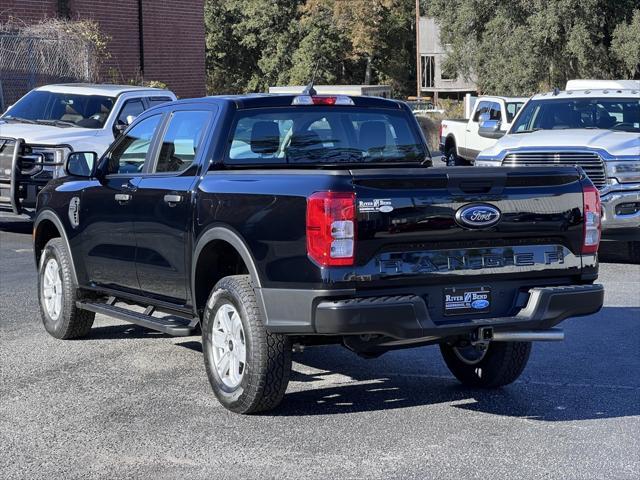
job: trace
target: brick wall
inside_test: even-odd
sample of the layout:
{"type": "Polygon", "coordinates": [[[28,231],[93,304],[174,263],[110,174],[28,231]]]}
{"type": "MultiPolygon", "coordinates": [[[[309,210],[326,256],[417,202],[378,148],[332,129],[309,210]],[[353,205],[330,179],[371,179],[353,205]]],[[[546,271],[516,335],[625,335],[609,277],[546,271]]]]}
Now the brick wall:
{"type": "Polygon", "coordinates": [[[58,13],[58,0],[0,0],[0,22],[4,22],[10,19],[14,19],[18,22],[31,23],[37,22],[44,18],[56,17],[58,13]]]}
{"type": "Polygon", "coordinates": [[[143,1],[145,78],[164,81],[167,85],[180,85],[180,91],[176,90],[177,94],[184,97],[204,96],[206,87],[205,72],[205,38],[204,15],[204,0],[187,0],[185,1],[143,1]]]}
{"type": "Polygon", "coordinates": [[[127,83],[139,76],[138,8],[137,0],[117,0],[117,8],[115,2],[96,0],[68,0],[70,15],[71,19],[85,19],[94,21],[98,23],[102,32],[110,38],[108,48],[112,58],[103,63],[102,68],[103,80],[113,83],[127,83]]]}
{"type": "MultiPolygon", "coordinates": [[[[204,0],[142,0],[144,60],[144,79],[162,81],[180,97],[195,97],[204,95],[206,90],[205,59],[204,0]]],[[[68,0],[64,2],[57,0],[0,0],[0,22],[10,16],[26,23],[31,23],[59,15],[60,3],[66,3],[71,19],[89,19],[97,22],[102,32],[110,37],[109,50],[112,57],[103,64],[102,73],[104,82],[126,83],[140,79],[140,53],[138,21],[138,0],[68,0]]]]}

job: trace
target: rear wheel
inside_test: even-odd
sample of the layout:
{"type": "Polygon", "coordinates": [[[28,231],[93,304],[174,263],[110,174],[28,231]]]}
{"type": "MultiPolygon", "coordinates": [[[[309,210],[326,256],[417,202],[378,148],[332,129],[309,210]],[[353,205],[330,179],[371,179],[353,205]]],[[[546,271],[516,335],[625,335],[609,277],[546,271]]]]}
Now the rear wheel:
{"type": "Polygon", "coordinates": [[[41,315],[45,329],[53,337],[61,339],[70,339],[83,337],[88,334],[94,321],[95,313],[76,308],[76,303],[78,299],[77,288],[73,280],[71,257],[62,239],[54,238],[46,244],[41,255],[38,279],[38,290],[41,315]]]}
{"type": "Polygon", "coordinates": [[[456,147],[455,143],[451,142],[447,147],[445,153],[445,159],[447,166],[464,166],[469,164],[465,160],[457,155],[456,147]]]}
{"type": "Polygon", "coordinates": [[[224,277],[215,287],[207,303],[202,324],[204,362],[210,383],[217,398],[224,407],[233,412],[247,414],[273,409],[280,403],[284,395],[289,381],[291,366],[291,344],[288,337],[268,332],[265,328],[250,278],[246,275],[224,277]]]}
{"type": "Polygon", "coordinates": [[[465,385],[472,387],[491,388],[497,388],[512,383],[520,376],[527,364],[531,350],[531,342],[490,342],[484,349],[471,345],[463,347],[444,344],[440,345],[441,352],[446,364],[455,377],[465,385]]]}

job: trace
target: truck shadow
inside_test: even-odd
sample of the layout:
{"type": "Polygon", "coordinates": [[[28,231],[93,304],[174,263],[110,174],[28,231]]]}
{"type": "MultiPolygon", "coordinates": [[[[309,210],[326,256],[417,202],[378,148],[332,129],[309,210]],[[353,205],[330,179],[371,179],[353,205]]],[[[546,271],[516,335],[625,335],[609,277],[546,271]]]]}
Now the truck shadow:
{"type": "Polygon", "coordinates": [[[526,419],[551,422],[635,416],[640,414],[640,387],[608,385],[606,378],[599,382],[581,383],[531,382],[521,380],[501,389],[493,390],[472,389],[463,386],[452,376],[435,372],[413,373],[403,374],[407,366],[407,355],[396,357],[390,353],[385,362],[383,374],[376,373],[381,368],[371,364],[370,374],[364,374],[361,368],[354,368],[359,362],[355,360],[326,363],[328,358],[342,358],[336,347],[321,347],[297,360],[304,366],[332,371],[313,374],[294,372],[292,382],[324,382],[337,373],[348,378],[339,383],[318,388],[308,388],[287,393],[280,407],[270,414],[278,416],[325,415],[398,409],[430,405],[526,419]]]}
{"type": "MultiPolygon", "coordinates": [[[[437,409],[446,408],[546,422],[569,421],[640,416],[640,386],[637,382],[640,365],[635,348],[640,337],[640,310],[636,307],[607,307],[601,313],[584,319],[574,325],[566,324],[569,331],[574,329],[562,350],[538,352],[521,379],[499,390],[484,390],[464,387],[445,369],[436,346],[392,352],[373,360],[364,360],[340,346],[315,347],[306,349],[303,354],[294,354],[294,365],[288,390],[280,407],[264,416],[292,416],[327,415],[379,411],[429,406],[437,409]],[[622,349],[621,354],[610,358],[592,344],[608,331],[608,341],[622,349]],[[604,368],[585,370],[585,364],[600,364],[604,368]],[[624,376],[613,375],[620,367],[627,372],[624,376]],[[626,358],[624,366],[619,365],[620,355],[626,358]],[[610,330],[612,319],[617,329],[610,330]]],[[[164,337],[140,327],[129,325],[97,327],[89,339],[164,337]]],[[[187,337],[175,344],[198,354],[202,353],[202,345],[198,337],[187,337]]]]}
{"type": "Polygon", "coordinates": [[[602,263],[635,264],[630,259],[627,245],[619,242],[603,242],[600,247],[598,252],[599,260],[602,263]]]}
{"type": "Polygon", "coordinates": [[[0,231],[9,233],[26,234],[31,235],[33,228],[33,223],[31,219],[20,217],[10,217],[0,216],[0,231]]]}

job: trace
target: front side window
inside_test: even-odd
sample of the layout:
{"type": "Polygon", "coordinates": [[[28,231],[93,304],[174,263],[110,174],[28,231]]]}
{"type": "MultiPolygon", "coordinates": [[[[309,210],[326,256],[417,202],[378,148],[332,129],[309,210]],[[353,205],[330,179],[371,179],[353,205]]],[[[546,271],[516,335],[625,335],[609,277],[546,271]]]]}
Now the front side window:
{"type": "Polygon", "coordinates": [[[204,111],[180,111],[173,114],[163,139],[155,170],[156,173],[173,172],[181,172],[187,169],[194,161],[201,146],[208,123],[210,112],[204,111]]]}
{"type": "Polygon", "coordinates": [[[238,114],[226,162],[236,164],[249,163],[283,164],[320,163],[324,164],[355,163],[422,162],[427,156],[426,148],[403,112],[383,109],[359,109],[352,107],[316,107],[289,108],[249,110],[238,114]]]}
{"type": "Polygon", "coordinates": [[[35,90],[30,92],[13,105],[1,118],[8,121],[24,121],[65,127],[102,128],[110,113],[115,103],[115,98],[101,95],[84,95],[68,93],[52,92],[41,90],[35,90]]]}
{"type": "Polygon", "coordinates": [[[511,133],[524,133],[539,130],[585,129],[604,129],[640,133],[640,99],[634,98],[576,98],[578,99],[534,100],[528,102],[512,127],[511,133]]]}
{"type": "Polygon", "coordinates": [[[496,102],[492,102],[490,105],[489,110],[489,120],[501,121],[501,109],[500,104],[496,102]]]}
{"type": "Polygon", "coordinates": [[[155,132],[163,115],[159,114],[143,120],[128,131],[125,136],[120,139],[108,157],[108,167],[107,169],[109,174],[120,174],[141,173],[143,169],[146,157],[150,150],[155,132]]]}
{"type": "Polygon", "coordinates": [[[487,102],[483,101],[478,105],[478,107],[473,118],[474,123],[475,122],[479,122],[480,118],[480,116],[484,114],[488,114],[491,108],[491,102],[487,102]]]}

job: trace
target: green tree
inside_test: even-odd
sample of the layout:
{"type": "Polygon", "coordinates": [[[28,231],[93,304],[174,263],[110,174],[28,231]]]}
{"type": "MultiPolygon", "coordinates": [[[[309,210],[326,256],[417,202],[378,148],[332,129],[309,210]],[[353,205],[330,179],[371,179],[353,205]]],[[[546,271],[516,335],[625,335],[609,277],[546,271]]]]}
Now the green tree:
{"type": "Polygon", "coordinates": [[[629,23],[620,23],[613,32],[612,49],[613,56],[619,61],[629,77],[636,78],[640,76],[640,9],[634,11],[633,17],[629,23]]]}
{"type": "Polygon", "coordinates": [[[315,71],[317,84],[362,84],[365,67],[365,63],[361,57],[353,54],[353,48],[348,30],[336,19],[336,0],[308,0],[300,9],[301,18],[299,23],[301,39],[298,46],[293,55],[293,65],[290,74],[289,82],[293,84],[305,84],[309,82],[315,71]]]}
{"type": "Polygon", "coordinates": [[[412,93],[415,75],[414,57],[415,45],[413,1],[404,0],[207,0],[205,11],[206,38],[209,91],[213,93],[229,93],[266,90],[269,85],[307,84],[318,64],[317,83],[389,83],[399,95],[412,93]]]}
{"type": "Polygon", "coordinates": [[[529,94],[553,87],[563,87],[567,80],[573,78],[621,78],[637,75],[638,56],[632,45],[637,44],[636,24],[633,9],[639,6],[639,0],[429,0],[426,4],[427,13],[436,18],[441,26],[441,41],[448,49],[447,67],[466,79],[474,76],[482,93],[529,94]]]}
{"type": "Polygon", "coordinates": [[[257,67],[258,52],[241,44],[234,30],[234,26],[240,22],[242,14],[237,1],[227,1],[207,0],[205,4],[206,56],[208,83],[208,92],[213,93],[240,93],[247,90],[249,81],[257,67]]]}

